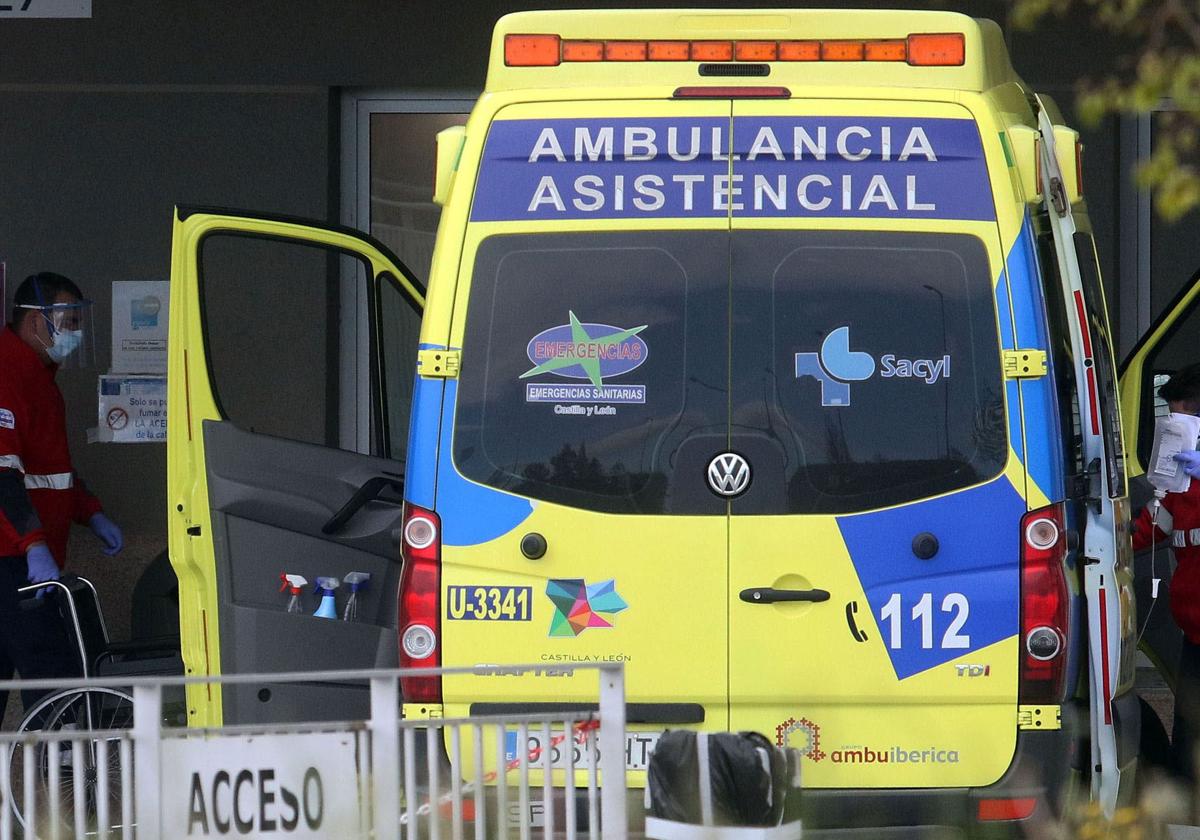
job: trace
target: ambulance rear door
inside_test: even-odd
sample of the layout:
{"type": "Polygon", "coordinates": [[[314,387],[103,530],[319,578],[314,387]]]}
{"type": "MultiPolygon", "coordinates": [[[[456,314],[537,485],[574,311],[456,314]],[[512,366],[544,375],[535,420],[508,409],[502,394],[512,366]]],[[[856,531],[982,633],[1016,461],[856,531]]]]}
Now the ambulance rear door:
{"type": "Polygon", "coordinates": [[[730,505],[730,728],[760,731],[803,752],[806,787],[964,787],[994,783],[1008,767],[1015,749],[1020,601],[1018,533],[1025,509],[1025,473],[1012,450],[1008,425],[997,313],[1009,307],[991,187],[980,129],[966,108],[948,104],[798,99],[734,103],[730,445],[750,464],[752,482],[730,505]]]}
{"type": "Polygon", "coordinates": [[[687,725],[727,729],[727,505],[704,481],[709,460],[728,449],[729,211],[713,198],[714,179],[728,176],[729,102],[570,101],[506,106],[496,114],[477,153],[468,146],[462,159],[481,159],[465,241],[450,344],[461,349],[461,374],[446,383],[435,509],[441,521],[442,664],[534,662],[559,675],[444,681],[445,714],[522,712],[596,700],[595,672],[560,673],[583,663],[624,662],[631,733],[626,755],[630,769],[645,769],[650,739],[665,729],[687,725]]]}
{"type": "Polygon", "coordinates": [[[1123,736],[1138,725],[1122,714],[1115,700],[1132,692],[1136,635],[1132,545],[1128,537],[1129,513],[1117,378],[1096,250],[1084,213],[1077,216],[1062,161],[1078,161],[1078,149],[1059,145],[1078,136],[1058,130],[1056,108],[1039,99],[1040,159],[1044,207],[1051,230],[1063,297],[1074,304],[1069,323],[1075,358],[1082,445],[1088,487],[1083,534],[1084,584],[1087,612],[1092,775],[1091,794],[1111,818],[1120,799],[1132,796],[1132,784],[1122,785],[1122,770],[1134,767],[1133,739],[1123,736]]]}

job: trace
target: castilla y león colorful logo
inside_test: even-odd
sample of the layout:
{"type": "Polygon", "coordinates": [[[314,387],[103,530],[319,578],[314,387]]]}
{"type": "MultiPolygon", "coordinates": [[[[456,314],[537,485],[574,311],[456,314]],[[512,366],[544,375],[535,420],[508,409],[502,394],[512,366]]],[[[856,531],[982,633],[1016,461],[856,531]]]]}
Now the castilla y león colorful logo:
{"type": "Polygon", "coordinates": [[[628,605],[615,591],[615,580],[611,579],[590,585],[586,584],[584,579],[552,579],[547,582],[546,593],[556,608],[549,631],[549,636],[579,636],[585,629],[612,627],[611,616],[626,609],[628,605]]]}

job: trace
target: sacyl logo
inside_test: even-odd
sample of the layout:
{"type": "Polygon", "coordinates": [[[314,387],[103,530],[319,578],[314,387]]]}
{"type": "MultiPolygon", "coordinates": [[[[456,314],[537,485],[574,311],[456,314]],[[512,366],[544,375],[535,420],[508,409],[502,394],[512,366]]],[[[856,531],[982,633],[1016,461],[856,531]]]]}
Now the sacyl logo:
{"type": "Polygon", "coordinates": [[[741,456],[735,453],[727,452],[715,456],[708,465],[707,472],[710,489],[719,496],[730,498],[740,495],[748,488],[751,477],[751,471],[748,462],[741,456]]]}
{"type": "MultiPolygon", "coordinates": [[[[849,344],[849,325],[832,330],[823,341],[819,352],[803,352],[795,354],[795,375],[799,379],[810,375],[821,384],[821,405],[828,407],[850,406],[850,382],[869,380],[877,371],[876,359],[869,353],[851,350],[849,344]]],[[[929,385],[950,377],[950,358],[949,353],[938,359],[906,359],[890,353],[880,356],[878,365],[880,378],[918,379],[929,385]]]]}

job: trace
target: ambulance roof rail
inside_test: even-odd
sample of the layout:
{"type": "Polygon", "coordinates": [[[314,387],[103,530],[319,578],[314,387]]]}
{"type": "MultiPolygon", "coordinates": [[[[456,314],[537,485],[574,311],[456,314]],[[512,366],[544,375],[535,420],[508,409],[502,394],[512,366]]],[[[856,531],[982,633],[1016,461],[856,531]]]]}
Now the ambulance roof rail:
{"type": "Polygon", "coordinates": [[[486,89],[490,92],[536,88],[641,88],[649,96],[703,83],[704,77],[721,77],[713,83],[727,85],[738,76],[750,85],[768,84],[795,88],[829,85],[864,87],[940,88],[979,92],[1019,80],[1011,67],[1001,31],[994,22],[943,11],[839,10],[815,9],[769,10],[584,10],[517,12],[498,20],[492,43],[486,89]]]}

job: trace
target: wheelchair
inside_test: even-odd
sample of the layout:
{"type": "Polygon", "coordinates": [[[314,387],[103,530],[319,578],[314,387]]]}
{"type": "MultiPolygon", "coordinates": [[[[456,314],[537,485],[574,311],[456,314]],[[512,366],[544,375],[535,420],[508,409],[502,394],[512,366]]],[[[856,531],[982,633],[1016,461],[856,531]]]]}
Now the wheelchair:
{"type": "MultiPolygon", "coordinates": [[[[68,741],[50,741],[34,737],[14,740],[9,747],[9,773],[2,781],[13,813],[27,837],[43,833],[56,837],[56,832],[47,828],[56,817],[65,837],[77,826],[76,810],[81,802],[84,810],[82,823],[90,832],[99,830],[99,815],[107,815],[107,832],[120,832],[124,783],[131,779],[132,763],[126,742],[124,751],[119,739],[110,741],[85,736],[88,731],[109,732],[133,727],[133,699],[129,689],[84,686],[61,689],[41,698],[26,711],[16,733],[66,731],[82,733],[68,741]],[[35,810],[32,831],[26,811],[32,803],[35,810]],[[106,802],[98,801],[103,789],[106,802]]],[[[27,597],[46,587],[52,587],[52,607],[57,609],[72,643],[78,647],[81,678],[182,675],[183,669],[178,636],[112,643],[95,586],[85,578],[65,574],[58,580],[27,586],[17,591],[27,597]]],[[[181,686],[175,695],[164,696],[164,709],[173,711],[167,723],[184,721],[186,713],[181,686]]]]}

